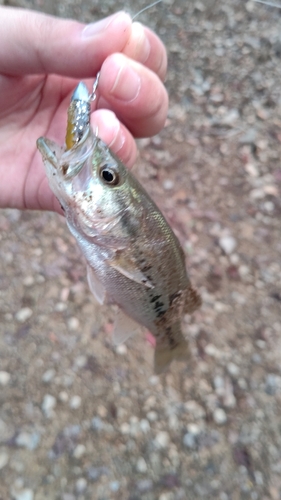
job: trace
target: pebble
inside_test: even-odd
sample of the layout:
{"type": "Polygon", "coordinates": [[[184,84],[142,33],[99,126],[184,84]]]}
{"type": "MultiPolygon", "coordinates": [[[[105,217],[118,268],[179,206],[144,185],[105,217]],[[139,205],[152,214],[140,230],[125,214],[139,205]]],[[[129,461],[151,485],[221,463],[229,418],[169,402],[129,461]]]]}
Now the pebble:
{"type": "Polygon", "coordinates": [[[158,416],[157,412],[153,411],[149,411],[146,416],[147,416],[147,419],[152,422],[157,420],[158,418],[158,416]]]}
{"type": "Polygon", "coordinates": [[[31,433],[26,432],[22,432],[17,436],[16,440],[16,444],[17,446],[25,448],[32,451],[38,448],[40,441],[40,436],[39,434],[35,432],[31,433]]]}
{"type": "Polygon", "coordinates": [[[267,394],[272,395],[274,395],[279,389],[281,392],[281,376],[279,376],[273,373],[269,373],[266,377],[266,387],[265,389],[267,394]]]}
{"type": "Polygon", "coordinates": [[[9,458],[8,454],[4,451],[0,453],[0,470],[2,469],[8,464],[9,458]]]}
{"type": "Polygon", "coordinates": [[[76,410],[74,409],[78,409],[81,405],[81,401],[82,401],[80,396],[76,395],[74,395],[70,400],[69,404],[70,408],[76,410]]]}
{"type": "MultiPolygon", "coordinates": [[[[104,424],[100,417],[97,416],[92,419],[91,424],[93,430],[100,431],[104,426],[104,424]]],[[[129,431],[129,424],[127,424],[128,426],[128,433],[129,431]]],[[[120,429],[122,433],[122,429],[120,429]]]]}
{"type": "Polygon", "coordinates": [[[84,455],[86,451],[86,447],[82,444],[78,444],[74,450],[73,455],[74,458],[79,459],[84,455]]]}
{"type": "Polygon", "coordinates": [[[149,384],[152,385],[157,385],[159,382],[159,377],[156,375],[152,375],[149,379],[149,384]]]}
{"type": "Polygon", "coordinates": [[[61,391],[59,394],[59,399],[62,403],[66,403],[68,401],[69,397],[66,391],[61,391]]]}
{"type": "Polygon", "coordinates": [[[147,466],[146,462],[143,457],[139,457],[138,461],[137,459],[136,468],[137,472],[144,473],[147,471],[147,466]]]}
{"type": "Polygon", "coordinates": [[[53,411],[56,405],[56,398],[53,396],[49,394],[46,394],[44,397],[41,408],[42,408],[43,413],[48,417],[49,417],[53,416],[53,411]]]}
{"type": "Polygon", "coordinates": [[[110,485],[110,490],[113,492],[117,492],[120,488],[120,483],[117,481],[111,481],[109,487],[110,485]]]}
{"type": "Polygon", "coordinates": [[[156,436],[154,440],[154,443],[157,448],[162,449],[166,448],[168,445],[170,441],[170,437],[168,433],[164,431],[160,431],[156,436]]]}
{"type": "Polygon", "coordinates": [[[16,313],[15,318],[18,322],[23,323],[29,319],[32,316],[33,312],[29,307],[26,307],[21,309],[16,313]]]}
{"type": "Polygon", "coordinates": [[[227,416],[225,412],[222,408],[216,408],[213,413],[213,418],[216,424],[217,423],[218,425],[222,425],[226,423],[227,421],[227,416]]]}
{"type": "Polygon", "coordinates": [[[120,429],[121,433],[124,434],[129,434],[130,432],[130,425],[126,422],[125,422],[121,424],[120,429]]]}
{"type": "Polygon", "coordinates": [[[237,246],[237,242],[235,238],[231,236],[224,236],[219,239],[219,244],[222,250],[228,255],[232,253],[236,247],[237,246]]]}
{"type": "Polygon", "coordinates": [[[142,493],[148,492],[152,490],[153,488],[153,481],[150,479],[143,479],[139,481],[138,481],[136,485],[138,491],[142,493]]]}
{"type": "Polygon", "coordinates": [[[126,355],[127,353],[127,348],[125,344],[122,344],[116,347],[116,353],[120,355],[126,355]]]}
{"type": "Polygon", "coordinates": [[[6,386],[9,382],[11,377],[10,373],[9,373],[5,371],[0,371],[0,385],[2,386],[6,386]]]}
{"type": "Polygon", "coordinates": [[[72,318],[69,318],[68,322],[67,322],[69,330],[74,331],[76,331],[79,327],[79,322],[78,318],[74,317],[70,317],[72,318]]]}
{"type": "Polygon", "coordinates": [[[15,500],[33,500],[34,498],[34,492],[30,489],[23,489],[19,491],[13,490],[12,495],[14,499],[15,500]]]}
{"type": "Polygon", "coordinates": [[[184,435],[183,440],[183,445],[188,448],[193,449],[196,447],[196,443],[195,436],[192,434],[188,432],[184,435]]]}
{"type": "Polygon", "coordinates": [[[163,187],[165,190],[169,190],[173,189],[174,185],[174,181],[170,179],[165,179],[163,182],[163,187]]]}
{"type": "Polygon", "coordinates": [[[141,430],[143,433],[147,433],[149,432],[151,427],[150,428],[150,424],[148,420],[144,419],[143,419],[139,422],[139,426],[141,430]]]}
{"type": "Polygon", "coordinates": [[[87,480],[84,478],[80,478],[76,481],[75,488],[77,493],[79,494],[84,492],[87,488],[87,480]]]}
{"type": "Polygon", "coordinates": [[[87,357],[84,355],[80,355],[82,356],[78,356],[74,361],[74,363],[75,367],[80,368],[84,368],[87,364],[87,357]]]}
{"type": "Polygon", "coordinates": [[[187,425],[188,434],[189,433],[193,435],[196,436],[200,434],[200,429],[198,425],[193,423],[191,423],[187,425]]]}
{"type": "Polygon", "coordinates": [[[27,276],[23,279],[23,285],[27,287],[28,287],[32,286],[35,282],[34,278],[32,277],[34,276],[29,275],[27,276]]]}
{"type": "Polygon", "coordinates": [[[160,495],[158,499],[159,500],[173,500],[174,498],[174,496],[172,492],[165,492],[161,494],[160,495]]]}
{"type": "Polygon", "coordinates": [[[43,374],[42,379],[42,381],[47,384],[51,382],[54,377],[56,373],[54,369],[49,369],[43,374]]]}

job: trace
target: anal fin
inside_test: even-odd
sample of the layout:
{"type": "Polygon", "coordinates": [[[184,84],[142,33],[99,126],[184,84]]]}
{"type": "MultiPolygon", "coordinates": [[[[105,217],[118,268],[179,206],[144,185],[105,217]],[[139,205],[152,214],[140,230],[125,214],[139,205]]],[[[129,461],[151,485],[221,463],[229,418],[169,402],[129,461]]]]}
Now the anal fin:
{"type": "Polygon", "coordinates": [[[118,308],[116,315],[112,339],[114,345],[119,345],[126,341],[129,338],[140,332],[142,329],[141,325],[140,325],[132,319],[122,312],[122,310],[118,308]]]}
{"type": "Polygon", "coordinates": [[[175,347],[171,348],[168,344],[162,345],[160,343],[156,345],[154,356],[154,370],[155,374],[160,374],[166,370],[169,366],[173,360],[180,361],[188,361],[191,356],[188,343],[181,334],[181,337],[177,343],[175,347]]]}

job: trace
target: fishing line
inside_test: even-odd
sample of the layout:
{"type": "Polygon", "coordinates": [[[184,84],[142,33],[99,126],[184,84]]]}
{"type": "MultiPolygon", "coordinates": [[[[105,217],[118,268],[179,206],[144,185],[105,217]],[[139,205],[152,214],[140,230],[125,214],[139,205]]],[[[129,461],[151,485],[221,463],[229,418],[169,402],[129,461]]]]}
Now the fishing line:
{"type": "Polygon", "coordinates": [[[133,20],[142,13],[152,7],[162,2],[164,0],[156,0],[156,1],[150,4],[142,9],[133,16],[132,15],[132,20],[133,20]]]}
{"type": "Polygon", "coordinates": [[[269,2],[265,0],[254,0],[254,2],[258,3],[271,7],[273,7],[281,9],[281,4],[277,4],[273,2],[269,2]]]}

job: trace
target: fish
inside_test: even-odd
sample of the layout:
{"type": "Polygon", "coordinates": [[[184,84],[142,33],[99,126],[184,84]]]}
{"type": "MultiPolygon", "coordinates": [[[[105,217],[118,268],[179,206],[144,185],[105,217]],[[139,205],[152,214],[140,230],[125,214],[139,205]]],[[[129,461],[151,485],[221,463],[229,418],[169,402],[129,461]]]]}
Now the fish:
{"type": "Polygon", "coordinates": [[[122,162],[94,132],[90,124],[89,93],[85,84],[81,81],[73,93],[68,111],[68,120],[65,145],[61,147],[53,141],[43,137],[37,139],[37,146],[41,154],[50,187],[63,208],[69,230],[75,238],[86,260],[89,287],[99,304],[114,304],[117,308],[112,342],[117,345],[125,341],[143,327],[149,330],[155,338],[154,370],[157,375],[166,370],[173,360],[187,361],[190,356],[189,345],[182,332],[181,324],[183,315],[193,313],[201,304],[201,296],[192,286],[186,270],[184,252],[177,238],[161,212],[144,188],[122,162]]]}

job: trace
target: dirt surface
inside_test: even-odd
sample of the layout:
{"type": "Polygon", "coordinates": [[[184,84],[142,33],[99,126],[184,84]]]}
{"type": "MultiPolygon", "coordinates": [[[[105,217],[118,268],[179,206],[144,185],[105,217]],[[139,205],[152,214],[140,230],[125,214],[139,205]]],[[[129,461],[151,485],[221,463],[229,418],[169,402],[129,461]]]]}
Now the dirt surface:
{"type": "MultiPolygon", "coordinates": [[[[277,500],[281,498],[281,221],[281,170],[280,165],[281,143],[280,93],[281,71],[281,10],[254,3],[235,0],[213,1],[166,0],[138,19],[145,22],[161,36],[169,51],[169,69],[167,83],[170,99],[169,119],[163,132],[157,137],[140,141],[140,159],[135,171],[166,215],[184,247],[191,279],[202,293],[203,307],[191,318],[185,317],[184,329],[191,342],[193,363],[174,365],[166,376],[157,377],[152,374],[153,349],[141,335],[116,350],[111,343],[113,312],[96,306],[87,286],[84,261],[59,215],[8,210],[0,212],[0,500],[121,500],[248,499],[277,500]]],[[[14,0],[0,3],[32,8],[89,22],[123,8],[134,14],[148,2],[90,1],[14,0]]]]}

